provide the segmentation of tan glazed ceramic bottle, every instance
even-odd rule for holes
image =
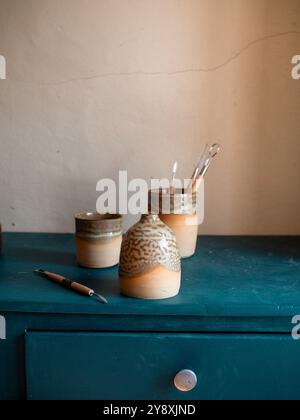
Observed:
[[[171,229],[162,222],[157,215],[144,215],[138,223],[130,229],[124,237],[121,250],[120,267],[120,285],[122,294],[131,297],[143,299],[164,299],[176,296],[179,293],[181,281],[181,265],[180,254],[175,237]]]

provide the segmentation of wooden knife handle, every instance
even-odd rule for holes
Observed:
[[[76,292],[84,295],[91,296],[95,293],[94,292],[93,290],[87,287],[62,276],[53,273],[47,272],[45,272],[45,275],[50,279],[64,287],[68,289],[74,290]]]
[[[70,288],[78,293],[83,294],[88,296],[92,296],[94,293],[94,291],[87,287],[78,283],[74,282],[72,282]]]

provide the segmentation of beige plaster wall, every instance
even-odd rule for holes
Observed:
[[[210,172],[206,184],[206,218],[200,232],[212,234],[300,234],[300,173],[300,82],[291,78],[291,58],[300,52],[300,0],[0,0],[0,53],[7,59],[7,80],[0,80],[0,216],[4,229],[15,231],[39,231],[62,232],[73,231],[73,214],[80,210],[95,208],[97,194],[95,190],[96,182],[103,177],[117,177],[118,169],[128,169],[130,177],[168,176],[175,159],[180,162],[180,175],[185,178],[191,173],[193,164],[206,141],[219,139],[223,149],[222,154]]]

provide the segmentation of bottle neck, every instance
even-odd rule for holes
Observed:
[[[152,214],[144,214],[146,215],[142,215],[141,221],[144,222],[158,222],[160,220],[158,215]]]

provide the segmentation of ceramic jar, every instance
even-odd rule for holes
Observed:
[[[122,240],[122,216],[118,215],[101,215],[97,213],[80,213],[75,217],[76,223],[76,235],[77,257],[78,264],[83,267],[90,268],[106,268],[116,266],[119,262],[120,252]]]
[[[158,191],[149,191],[149,204],[151,212],[158,214],[161,220],[170,227],[175,234],[180,252],[182,258],[189,258],[195,254],[198,235],[198,216],[197,211],[196,194],[185,192],[181,190],[177,190],[171,193],[168,191],[162,190]]]
[[[144,215],[138,223],[130,229],[124,237],[121,250],[120,265],[119,269],[120,277],[120,285],[122,294],[131,297],[143,299],[164,299],[176,296],[179,293],[181,281],[181,266],[180,255],[175,236],[170,229],[161,221],[157,215]]]

